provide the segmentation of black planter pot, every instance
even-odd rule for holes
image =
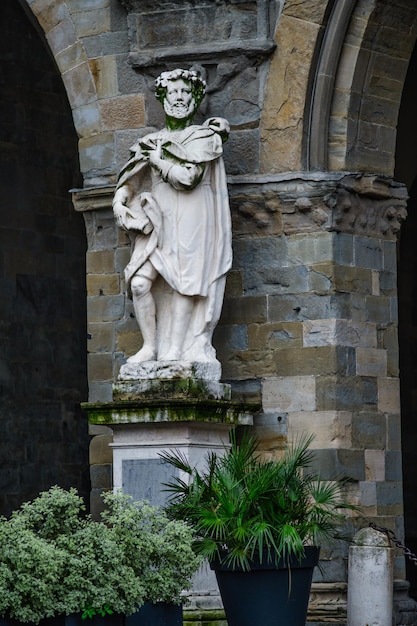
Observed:
[[[97,615],[92,618],[88,618],[83,620],[79,614],[75,614],[67,616],[58,616],[42,620],[38,626],[182,626],[183,622],[183,615],[182,606],[166,603],[156,603],[158,604],[145,603],[138,611],[130,616],[126,616],[118,614],[107,615],[103,617]],[[20,622],[10,619],[0,618],[0,626],[23,626]]]
[[[305,547],[305,557],[301,561],[290,559],[289,568],[287,562],[269,563],[265,557],[262,564],[255,561],[248,572],[224,566],[218,562],[212,562],[211,567],[215,572],[227,619],[229,626],[305,626],[313,571],[318,562],[319,554],[319,548],[313,547]]]

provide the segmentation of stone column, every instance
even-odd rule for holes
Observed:
[[[399,538],[403,536],[403,523],[397,323],[396,240],[401,221],[406,217],[406,189],[385,177],[317,172],[249,180],[234,179],[231,190],[234,224],[234,264],[222,322],[219,332],[236,338],[234,349],[222,349],[219,354],[225,378],[233,380],[235,392],[246,398],[261,397],[263,412],[253,421],[266,455],[274,455],[285,442],[304,432],[314,433],[315,467],[323,479],[350,478],[345,490],[347,500],[361,507],[362,513],[348,516],[344,530],[349,537],[371,520],[393,529]],[[346,619],[347,543],[337,542],[322,547],[323,570],[315,575],[309,620],[321,621]],[[395,577],[401,581],[405,576],[403,556],[395,558]]]
[[[366,528],[359,531],[355,536],[353,544],[349,549],[349,577],[347,626],[361,626],[365,624],[381,626],[392,626],[393,610],[393,550],[387,537],[381,533],[370,528]]]

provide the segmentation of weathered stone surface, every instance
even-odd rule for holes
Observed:
[[[140,379],[134,378],[130,380],[124,379],[119,376],[119,381],[113,385],[113,395],[115,400],[139,400],[154,399],[163,401],[194,398],[202,401],[207,399],[226,400],[231,400],[231,387],[230,385],[207,379],[185,378],[175,377],[177,378],[154,378]]]
[[[336,477],[341,476],[358,481],[364,480],[365,472],[365,467],[363,451],[354,449],[331,449],[326,448],[319,450],[315,450],[315,454],[311,464],[311,472],[318,473],[323,480],[334,480]]]
[[[378,410],[382,413],[400,413],[400,396],[399,379],[395,378],[378,378]]]
[[[101,100],[99,104],[101,111],[102,122],[105,130],[117,130],[142,127],[145,123],[145,104],[143,96],[137,95],[132,96],[116,97]]]
[[[96,465],[111,464],[113,460],[113,457],[110,445],[112,443],[113,439],[112,435],[106,434],[94,436],[91,441],[89,451],[89,460],[91,465]]]
[[[210,381],[219,381],[221,377],[221,366],[218,361],[202,362],[170,361],[162,361],[146,361],[138,363],[126,363],[120,368],[119,377],[119,381],[127,381],[149,379],[171,379],[175,378],[186,379],[198,379]]]
[[[283,376],[305,375],[310,375],[314,373],[317,377],[336,374],[353,374],[355,369],[355,354],[354,348],[339,346],[321,346],[319,347],[289,348],[281,350],[273,355],[276,366],[276,373]]]
[[[292,411],[288,417],[288,438],[291,442],[304,433],[314,433],[314,438],[310,447],[313,449],[336,448],[344,448],[349,449],[352,445],[352,414],[348,411],[313,411],[303,410],[301,411]]]
[[[271,411],[285,412],[300,411],[313,411],[316,407],[316,384],[314,376],[292,376],[290,375],[264,379],[262,384],[263,398],[263,410],[267,413]]]
[[[305,347],[324,346],[348,346],[365,349],[375,348],[377,339],[375,325],[366,323],[356,323],[350,320],[332,319],[323,319],[310,321],[306,319],[303,323],[303,344]],[[361,356],[363,359],[363,352]]]
[[[318,31],[319,26],[284,15],[280,19],[276,35],[276,41],[281,53],[274,56],[271,63],[269,87],[265,98],[262,119],[261,146],[261,172],[267,172],[293,170],[301,169],[301,142],[303,122],[305,93],[307,82],[307,65],[305,59],[310,56]]]
[[[119,275],[115,274],[87,274],[87,295],[91,296],[110,295],[120,294],[120,290]]]
[[[274,322],[276,323],[258,324],[250,324],[248,327],[248,345],[249,349],[270,351],[277,350],[287,347],[301,347],[303,343],[302,336],[302,322]]]
[[[111,353],[99,353],[95,354],[88,354],[87,362],[88,366],[88,372],[89,380],[94,381],[99,381],[112,380],[113,376],[113,361]]]
[[[367,481],[380,481],[385,480],[385,463],[386,453],[384,450],[370,449],[365,449],[364,453],[365,463],[365,475]]]
[[[88,351],[93,353],[102,352],[113,352],[114,348],[114,325],[110,322],[100,322],[96,323],[88,323],[88,333],[87,337],[88,341]]]
[[[372,412],[368,412],[364,410],[353,416],[352,421],[352,447],[359,449],[384,449],[386,440],[386,418],[382,413]]]
[[[356,351],[356,368],[358,376],[374,376],[387,377],[387,353],[385,350],[366,348],[368,347],[358,347]]]

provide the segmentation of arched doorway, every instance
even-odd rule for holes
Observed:
[[[408,203],[408,216],[401,229],[398,247],[399,331],[399,340],[400,352],[399,357],[401,397],[403,474],[404,496],[405,542],[413,552],[417,552],[417,502],[416,479],[417,421],[417,251],[416,245],[417,235],[417,186],[416,182],[417,168],[417,87],[415,79],[417,68],[417,49],[415,48],[411,58],[404,87],[399,118],[397,137],[395,178],[407,185],[410,196]],[[406,561],[407,577],[411,584],[410,596],[417,598],[417,571],[412,562]]]
[[[2,296],[0,300],[0,421],[1,428],[0,459],[0,513],[6,514],[21,502],[53,484],[78,487],[82,493],[88,493],[88,448],[87,427],[78,404],[87,397],[85,332],[85,230],[82,217],[73,210],[69,189],[80,184],[76,135],[66,94],[58,71],[43,36],[32,22],[25,3],[3,0],[0,6],[0,19],[4,26],[0,46],[0,198],[0,276]]]

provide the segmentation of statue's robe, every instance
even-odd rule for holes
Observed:
[[[215,352],[211,344],[211,337],[220,315],[223,299],[226,272],[230,269],[232,260],[231,235],[231,222],[226,179],[222,155],[222,140],[216,124],[210,125],[210,119],[204,126],[193,125],[178,131],[163,130],[147,135],[132,147],[132,155],[120,174],[117,189],[123,186],[130,193],[126,204],[130,210],[125,223],[133,226],[149,218],[154,228],[148,236],[128,227],[134,238],[131,259],[125,270],[125,278],[129,294],[132,277],[140,272],[145,262],[149,261],[168,286],[174,291],[196,299],[192,318],[184,344],[183,360],[215,360]],[[163,177],[157,169],[151,167],[152,181],[152,193],[141,191],[144,176],[148,169],[147,152],[155,147],[159,140],[162,145],[162,153],[167,165],[167,171]],[[165,298],[157,314],[158,336],[158,358],[162,359],[167,346],[161,327],[169,327],[170,302]]]

